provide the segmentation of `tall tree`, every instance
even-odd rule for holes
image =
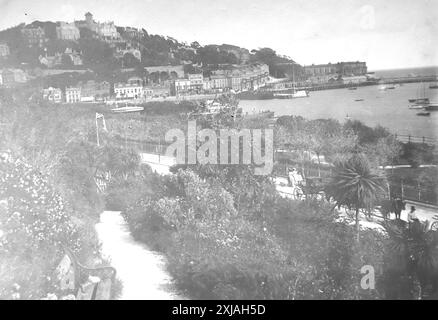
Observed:
[[[357,241],[359,241],[359,233],[360,229],[359,220],[359,213],[360,209],[371,209],[377,202],[381,195],[385,193],[385,178],[378,173],[372,170],[367,159],[362,155],[355,155],[348,160],[336,163],[333,176],[325,189],[326,194],[328,199],[333,199],[338,207],[344,205],[355,210],[355,220],[357,236]]]

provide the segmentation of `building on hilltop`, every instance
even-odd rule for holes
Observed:
[[[40,55],[39,58],[38,58],[41,65],[45,65],[48,68],[52,68],[54,67],[62,64],[62,60],[61,55],[57,54],[54,55],[56,56],[44,56]]]
[[[9,69],[4,69],[0,71],[1,79],[2,79],[1,84],[5,86],[8,86],[20,83],[25,83],[29,80],[28,77],[27,73],[23,70],[19,69],[7,68]]]
[[[120,35],[117,31],[117,29],[113,21],[105,22],[102,23],[94,21],[93,16],[89,11],[85,15],[85,20],[79,21],[75,21],[75,25],[79,28],[87,28],[96,34],[101,39],[108,42],[116,41],[120,39]]]
[[[42,47],[48,40],[45,34],[45,32],[43,28],[39,26],[37,27],[30,25],[21,29],[21,33],[22,33],[24,39],[29,46],[37,46],[35,45]]]
[[[56,103],[61,103],[62,101],[62,92],[60,88],[56,88],[50,87],[49,88],[43,89],[42,96],[44,100],[47,100]]]
[[[139,49],[133,48],[128,47],[127,49],[123,49],[117,48],[114,56],[119,59],[122,59],[125,55],[129,53],[133,55],[137,60],[141,61],[141,52]]]
[[[116,40],[120,38],[120,36],[116,29],[114,22],[110,21],[112,22],[109,22],[99,23],[98,28],[98,32],[97,32],[103,39],[104,40]]]
[[[74,23],[60,22],[59,21],[59,25],[56,28],[56,30],[57,38],[63,40],[68,40],[75,41],[79,39],[80,37],[80,32],[79,30]]]
[[[82,54],[83,53],[74,50],[70,48],[66,48],[64,55],[65,55],[69,56],[72,62],[72,64],[76,66],[83,65]]]
[[[67,65],[71,63],[73,65],[78,66],[83,64],[82,57],[81,53],[80,53],[69,48],[66,48],[65,52],[64,53],[56,52],[54,56],[48,56],[47,54],[44,56],[40,55],[38,59],[39,59],[40,64],[44,65],[48,68],[51,68],[65,64]],[[66,58],[70,60],[70,62],[67,61],[69,60],[65,60]]]
[[[3,57],[4,58],[9,56],[10,54],[10,50],[9,46],[5,43],[0,43],[0,57]]]
[[[131,27],[126,27],[124,28],[123,29],[123,36],[129,39],[137,39],[142,38],[145,34],[145,32],[141,29],[139,29]]]

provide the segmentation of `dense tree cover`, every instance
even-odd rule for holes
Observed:
[[[238,59],[233,53],[229,53],[225,51],[220,50],[217,46],[213,45],[208,45],[197,49],[197,56],[195,62],[200,63],[207,65],[233,64],[238,64]]]
[[[294,62],[291,58],[279,56],[273,49],[269,48],[259,48],[261,49],[251,51],[252,54],[250,58],[250,62],[261,62],[267,64],[269,67],[270,73],[272,76],[280,78],[288,76],[291,78],[294,77],[297,81],[304,72],[302,67]]]

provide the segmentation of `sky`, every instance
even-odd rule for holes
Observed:
[[[16,25],[22,22],[29,23],[35,20],[48,21],[72,21],[82,19],[87,10],[93,13],[95,21],[113,21],[119,26],[144,27],[149,33],[170,36],[180,41],[189,43],[196,40],[202,45],[228,43],[251,49],[270,47],[279,54],[289,56],[299,63],[304,65],[343,61],[366,61],[370,70],[417,67],[424,66],[438,66],[438,0],[257,0],[82,0],[0,0],[0,11],[2,15],[0,22],[0,30]]]

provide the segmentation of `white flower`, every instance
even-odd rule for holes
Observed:
[[[48,293],[46,298],[48,299],[46,300],[58,300],[58,296],[57,298],[56,294],[50,293]]]
[[[20,299],[20,295],[17,291],[16,293],[13,293],[12,296],[12,300],[16,300]]]

